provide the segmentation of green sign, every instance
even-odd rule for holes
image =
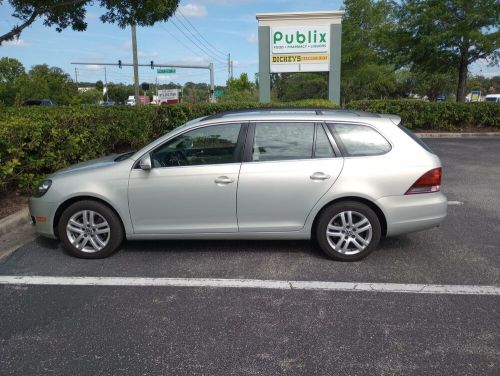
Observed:
[[[216,98],[221,96],[224,93],[223,90],[219,89],[215,90],[214,91],[214,95]]]
[[[161,69],[157,69],[157,73],[162,74],[172,73],[176,73],[176,69],[170,68],[163,68]]]

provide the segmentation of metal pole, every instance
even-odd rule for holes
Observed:
[[[231,62],[230,53],[228,53],[228,80],[230,80],[231,76]]]
[[[109,99],[107,84],[107,69],[108,68],[104,67],[105,84],[106,96],[106,100],[108,103]]]
[[[78,87],[78,74],[76,66],[75,68],[75,82]]]
[[[210,74],[210,102],[214,103],[215,102],[214,87],[214,72],[213,63],[211,63],[209,64]]]
[[[137,46],[136,31],[136,27],[135,23],[131,23],[132,39],[133,60],[134,70],[134,82],[135,104],[139,106],[139,86],[138,67]]]

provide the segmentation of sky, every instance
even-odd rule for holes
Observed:
[[[258,69],[257,21],[255,17],[256,13],[269,12],[315,11],[340,9],[343,2],[339,0],[196,0],[182,0],[175,18],[148,28],[137,28],[138,51],[139,63],[149,64],[152,59],[155,63],[188,64],[207,64],[213,61],[215,69],[215,84],[224,85],[228,77],[227,62],[227,53],[232,54],[234,76],[239,76],[243,72],[247,72],[252,80]],[[124,63],[132,63],[131,36],[131,28],[121,29],[116,24],[103,24],[98,17],[103,13],[98,6],[87,7],[87,30],[83,32],[75,32],[69,28],[59,33],[53,28],[45,27],[40,19],[23,31],[19,40],[5,43],[0,48],[0,57],[6,56],[20,60],[27,69],[36,64],[46,64],[60,67],[74,78],[76,73],[79,82],[93,82],[105,79],[104,68],[94,63],[115,63],[120,59]],[[188,81],[201,82],[209,82],[209,74],[207,70],[177,69],[175,74],[158,74],[147,66],[139,69],[139,82],[154,82],[157,78],[159,83],[177,82],[182,84]],[[131,83],[133,79],[132,67],[122,67],[112,66],[106,68],[106,77],[108,82],[120,82]],[[11,16],[12,8],[4,2],[0,7],[0,33],[8,32],[17,20]],[[500,74],[499,67],[488,67],[485,62],[479,62],[470,67],[473,73],[489,76]],[[70,62],[84,62],[90,64],[75,66]]]

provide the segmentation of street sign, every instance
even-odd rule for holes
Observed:
[[[157,73],[161,74],[176,73],[176,69],[170,68],[160,68],[162,69],[157,69]]]
[[[225,92],[221,89],[218,89],[214,91],[214,95],[216,98],[222,96],[222,94]]]

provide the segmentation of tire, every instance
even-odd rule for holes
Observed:
[[[370,253],[378,246],[381,236],[381,227],[379,219],[375,212],[369,207],[362,203],[354,201],[343,201],[332,205],[323,210],[319,217],[315,231],[316,241],[323,252],[332,259],[342,261],[356,261],[365,257]],[[326,234],[328,229],[330,236]],[[349,212],[351,219],[349,223]]]
[[[61,242],[68,253],[76,257],[88,259],[95,259],[104,258],[109,256],[118,249],[124,238],[124,233],[122,224],[118,216],[107,206],[96,201],[88,200],[76,202],[64,210],[58,224],[58,231]]]

